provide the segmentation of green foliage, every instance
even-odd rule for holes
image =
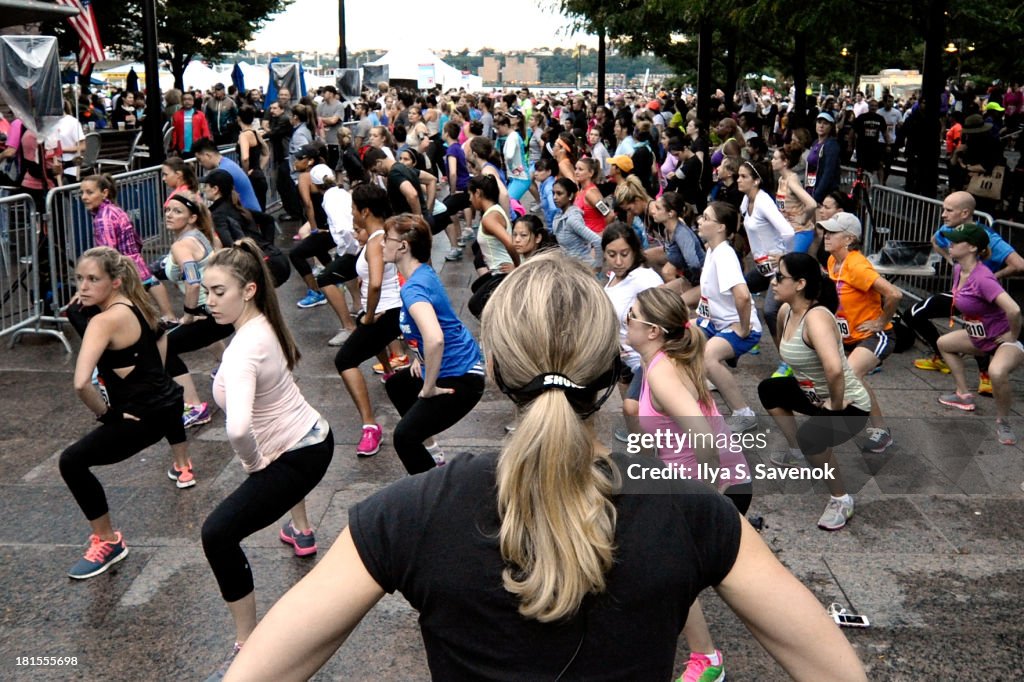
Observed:
[[[536,55],[528,53],[508,55],[518,57],[533,56],[538,60],[541,82],[547,84],[576,84],[577,60],[574,50],[555,48],[550,55],[543,49],[537,51],[546,54]],[[648,54],[637,57],[630,57],[614,52],[607,55],[606,64],[608,73],[624,73],[628,79],[642,76],[648,68],[651,73],[671,73],[671,68],[666,63]],[[505,55],[488,51],[489,55],[482,54],[470,55],[467,50],[457,54],[449,54],[444,60],[454,67],[475,74],[483,64],[483,56],[495,56],[503,65]],[[581,54],[579,60],[580,74],[597,73],[597,51],[585,49]]]
[[[185,68],[194,55],[214,59],[223,53],[238,51],[250,40],[270,16],[283,10],[291,0],[179,0],[161,0],[157,3],[158,31],[162,59],[169,60],[178,87]],[[108,49],[130,59],[137,59],[142,57],[142,4],[140,0],[117,0],[110,2],[98,2],[93,4],[103,43]],[[62,50],[77,52],[77,37],[65,21],[46,26],[61,39]]]

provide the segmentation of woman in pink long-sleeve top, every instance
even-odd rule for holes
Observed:
[[[161,283],[151,272],[142,255],[142,241],[126,212],[115,203],[117,194],[116,183],[110,175],[92,175],[82,180],[80,194],[81,200],[88,211],[93,215],[94,245],[111,247],[129,258],[135,265],[143,285],[155,300],[160,310],[162,319],[168,321],[175,319],[166,290]]]

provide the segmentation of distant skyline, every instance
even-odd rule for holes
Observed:
[[[346,34],[349,53],[372,49],[388,50],[400,46],[421,49],[459,51],[465,48],[474,51],[487,47],[503,52],[542,48],[571,48],[578,44],[597,47],[597,37],[580,33],[570,34],[571,21],[554,9],[555,0],[507,0],[499,5],[467,3],[463,0],[437,0],[425,3],[418,0],[394,0],[381,4],[364,0],[349,0],[346,4]],[[248,45],[248,49],[263,52],[305,51],[336,54],[338,42],[337,4],[335,0],[295,0],[285,11],[271,18]],[[385,30],[382,24],[385,19],[397,19],[393,28]]]

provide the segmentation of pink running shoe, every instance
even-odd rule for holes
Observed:
[[[709,657],[703,654],[695,652],[691,653],[687,666],[683,674],[677,682],[723,682],[725,678],[724,660],[720,651],[716,650],[715,652],[719,659],[720,663],[716,666],[711,665]]]
[[[314,533],[312,529],[305,531],[300,531],[296,529],[291,521],[290,521],[281,528],[279,535],[280,540],[285,543],[293,546],[295,555],[301,557],[312,555],[317,552],[317,547]]]
[[[367,457],[375,455],[379,451],[382,438],[382,430],[381,425],[365,425],[362,430],[362,436],[357,448],[357,455],[361,457]]]

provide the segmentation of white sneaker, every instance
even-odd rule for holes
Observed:
[[[838,530],[844,527],[849,519],[853,516],[854,510],[853,497],[848,497],[848,502],[831,498],[818,522],[818,527],[825,530]]]
[[[759,424],[757,414],[751,415],[743,415],[733,414],[725,419],[725,422],[734,433],[741,433],[756,428]]]
[[[773,453],[769,457],[771,463],[778,467],[785,468],[807,468],[809,465],[805,457],[801,454],[793,453],[790,449],[785,451]]]
[[[349,337],[351,333],[348,329],[342,329],[334,336],[328,341],[328,345],[333,347],[342,346]]]

